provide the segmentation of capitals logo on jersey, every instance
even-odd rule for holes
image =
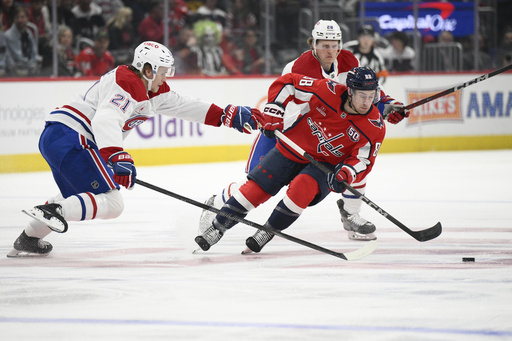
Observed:
[[[376,127],[381,129],[384,125],[384,123],[381,117],[379,115],[379,118],[374,120],[373,119],[369,119],[369,122]]]
[[[308,117],[307,121],[311,129],[313,135],[317,137],[320,143],[317,146],[317,152],[326,155],[324,156],[329,156],[329,153],[337,157],[342,157],[343,153],[339,151],[344,146],[340,143],[335,142],[340,139],[345,135],[342,133],[328,139],[324,134],[322,130],[312,119]]]

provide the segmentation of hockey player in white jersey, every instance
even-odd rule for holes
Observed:
[[[123,141],[134,128],[158,114],[214,126],[224,125],[248,133],[243,125],[249,125],[255,130],[262,114],[256,109],[244,106],[229,105],[223,110],[215,104],[182,96],[171,90],[165,79],[174,75],[174,60],[170,51],[160,43],[145,41],[136,48],[132,65],[122,65],[104,75],[81,95],[62,107],[57,108],[47,115],[44,129],[39,140],[39,150],[50,167],[60,193],[43,205],[24,211],[33,218],[14,243],[14,247],[6,256],[15,257],[26,255],[46,255],[52,251],[52,245],[43,239],[52,231],[66,232],[69,221],[116,218],[123,212],[123,199],[119,191],[120,185],[128,189],[134,188],[136,176],[135,164],[130,154],[123,149]]]

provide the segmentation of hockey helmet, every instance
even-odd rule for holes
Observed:
[[[342,33],[339,25],[333,20],[319,20],[315,25],[312,31],[312,36],[314,44],[316,45],[317,40],[334,40],[339,41],[341,50],[342,38]]]
[[[142,73],[143,68],[146,63],[150,64],[154,75],[160,67],[164,67],[169,68],[166,76],[173,77],[175,69],[174,64],[174,59],[169,49],[162,44],[152,41],[146,41],[137,46],[134,52],[134,58],[132,64],[133,68],[134,67]]]
[[[376,74],[370,67],[364,66],[366,67],[355,67],[350,70],[347,75],[346,82],[347,87],[354,90],[378,90],[379,86],[378,79]]]

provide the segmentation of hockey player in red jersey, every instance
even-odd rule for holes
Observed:
[[[69,221],[117,218],[123,210],[123,200],[119,190],[120,185],[130,190],[135,184],[136,170],[133,158],[123,147],[123,141],[134,128],[158,114],[214,126],[224,125],[248,133],[245,124],[255,129],[262,116],[259,110],[244,106],[228,105],[224,110],[214,104],[182,96],[171,90],[165,79],[174,75],[174,60],[170,51],[160,43],[146,41],[135,48],[133,64],[120,66],[104,75],[80,96],[49,113],[39,143],[40,152],[49,165],[60,191],[58,196],[48,200],[46,204],[37,206],[25,212],[33,218],[15,242],[13,250],[9,252],[8,258],[27,254],[46,255],[52,251],[52,245],[42,239],[52,231],[65,232]]]
[[[332,20],[319,20],[312,31],[312,36],[307,40],[312,49],[305,52],[284,67],[282,74],[297,73],[317,79],[330,79],[345,85],[346,76],[349,70],[360,65],[358,59],[349,51],[342,49],[342,33],[338,24]],[[359,215],[362,204],[362,200],[349,193],[344,193],[337,203],[340,211],[343,226],[351,240],[371,240],[376,239],[374,232],[376,226]],[[253,143],[245,171],[248,173],[276,144],[276,140],[259,133]],[[375,103],[381,113],[389,122],[396,124],[404,118],[398,111],[403,105],[380,90]],[[208,199],[206,203],[220,209],[233,193],[245,182],[245,178],[240,181],[231,183],[220,192]],[[215,214],[206,210],[201,214],[199,232],[202,233],[209,226]],[[357,190],[364,194],[366,185],[366,178],[358,183]]]
[[[367,67],[356,67],[347,73],[346,86],[327,79],[319,80],[292,73],[280,77],[270,87],[268,97],[271,102],[266,105],[264,112],[263,134],[272,138],[276,129],[280,130],[309,154],[332,170],[329,176],[293,150],[282,141],[278,140],[277,144],[249,173],[246,182],[228,200],[220,211],[242,218],[250,211],[278,193],[282,187],[289,185],[285,197],[279,202],[265,224],[268,228],[283,230],[290,226],[308,206],[312,206],[324,199],[330,191],[341,193],[344,189],[343,181],[354,187],[365,179],[372,168],[385,135],[386,128],[380,113],[373,103],[379,91],[377,77],[374,71]],[[195,238],[196,243],[205,251],[220,240],[226,231],[235,225],[235,221],[218,214],[205,232]],[[259,230],[245,242],[250,250],[258,252],[273,238],[273,234]]]

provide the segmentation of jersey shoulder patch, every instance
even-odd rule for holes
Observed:
[[[134,100],[141,102],[148,99],[148,94],[141,79],[132,71],[125,65],[118,67],[116,71],[116,81],[117,85],[121,87],[125,91],[129,93]]]

